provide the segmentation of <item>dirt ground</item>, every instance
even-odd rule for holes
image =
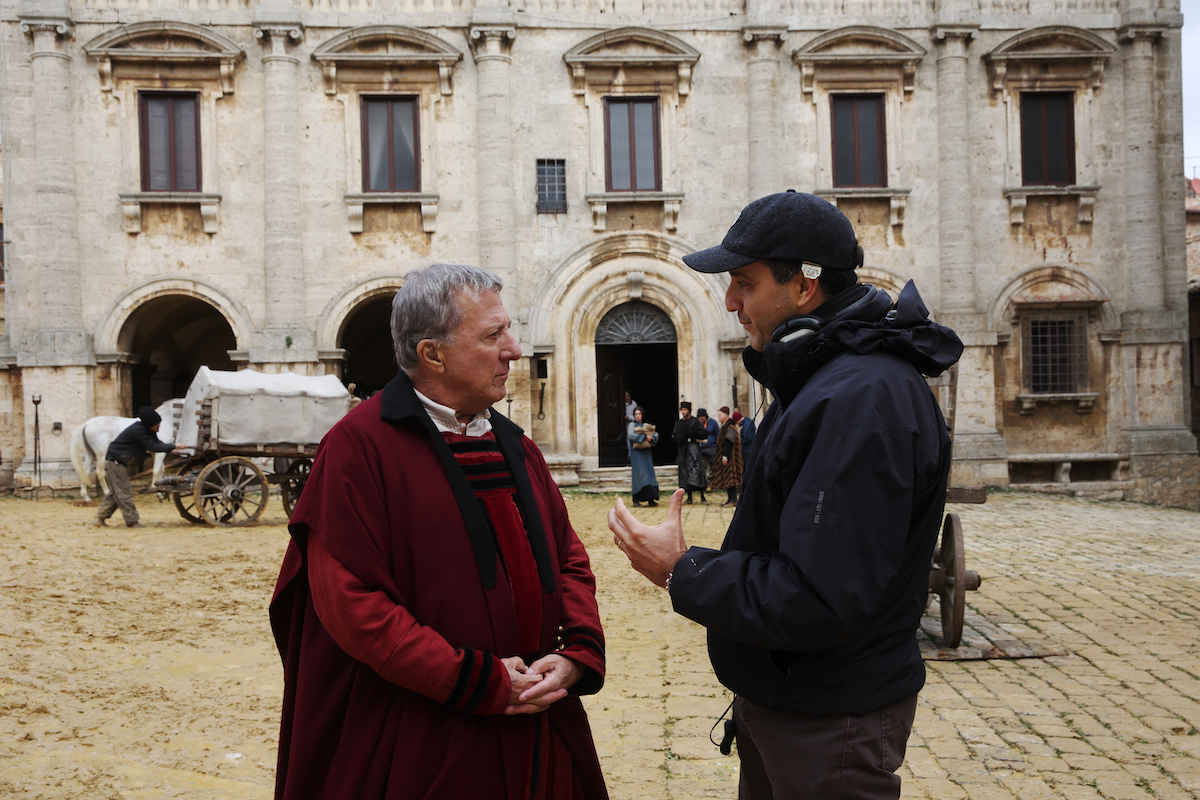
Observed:
[[[254,528],[216,529],[183,521],[172,505],[144,495],[139,502],[144,528],[106,527],[91,527],[94,509],[66,499],[0,499],[0,796],[16,798],[269,798],[272,793],[282,683],[280,665],[268,624],[267,606],[287,540],[286,518],[276,497]],[[720,757],[707,739],[708,728],[729,700],[708,669],[701,629],[671,613],[666,595],[630,570],[603,523],[612,496],[570,496],[571,517],[592,556],[609,647],[609,685],[587,704],[613,797],[735,796],[735,759]],[[694,544],[717,545],[731,514],[715,505],[689,508],[687,525]],[[644,509],[643,518],[655,522],[666,514],[662,509]]]

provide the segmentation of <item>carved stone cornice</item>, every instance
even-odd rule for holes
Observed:
[[[1138,40],[1148,40],[1152,42],[1156,41],[1167,32],[1167,26],[1149,23],[1129,23],[1117,28],[1118,41],[1132,43]]]
[[[511,46],[517,35],[515,26],[507,25],[501,25],[471,24],[468,33],[468,40],[476,62],[491,60],[500,60],[511,62]]]
[[[254,37],[265,43],[278,41],[287,44],[295,44],[304,41],[304,26],[299,23],[254,23]]]
[[[967,45],[978,36],[979,25],[936,25],[931,30],[931,35],[934,40],[940,43],[960,39]]]
[[[271,48],[271,53],[263,57],[263,62],[282,61],[299,65],[299,59],[288,54],[289,45],[298,44],[304,40],[304,30],[303,25],[297,22],[280,23],[268,22],[255,22],[254,27],[254,37],[265,45]]]
[[[787,27],[763,26],[745,26],[741,31],[744,43],[750,45],[762,41],[769,41],[781,46],[786,36],[787,32]]]
[[[73,38],[74,30],[73,23],[70,19],[62,18],[49,18],[39,17],[27,18],[23,17],[20,21],[20,31],[31,39],[37,33],[52,33],[61,38]]]

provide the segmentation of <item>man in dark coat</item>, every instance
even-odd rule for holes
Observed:
[[[176,452],[175,443],[162,443],[156,435],[161,425],[161,417],[156,410],[149,406],[144,406],[138,412],[138,420],[130,425],[111,442],[106,452],[103,467],[110,491],[103,499],[94,521],[95,526],[105,526],[107,520],[119,506],[126,527],[141,527],[131,484],[131,473],[137,473],[148,452]]]
[[[501,279],[475,267],[438,264],[408,275],[393,304],[393,337],[401,372],[384,390],[355,408],[324,438],[289,527],[292,537],[271,605],[271,622],[284,665],[284,698],[276,790],[276,800],[459,800],[463,798],[578,800],[608,798],[580,695],[599,691],[604,679],[604,643],[588,556],[568,521],[565,504],[536,445],[490,406],[505,396],[509,364],[521,354],[499,295]]]
[[[673,496],[667,523],[653,528],[638,522],[619,500],[609,516],[610,527],[635,569],[669,591],[675,611],[707,627],[710,659],[719,680],[735,693],[734,718],[740,762],[740,800],[780,798],[881,800],[901,795],[898,775],[925,673],[915,636],[926,601],[929,564],[943,514],[950,455],[948,431],[923,374],[935,376],[958,360],[963,346],[952,330],[933,324],[912,282],[901,291],[894,311],[888,294],[855,282],[863,255],[847,217],[821,198],[789,192],[770,196],[748,205],[721,245],[683,258],[695,271],[731,273],[725,302],[749,334],[746,369],[776,397],[759,427],[742,497],[720,550],[686,546],[678,512],[681,496]]]

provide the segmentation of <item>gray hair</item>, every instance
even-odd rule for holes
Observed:
[[[424,339],[447,341],[463,317],[457,298],[459,290],[468,289],[478,293],[502,290],[503,282],[499,276],[481,268],[460,264],[437,263],[407,274],[402,287],[397,292],[392,302],[391,329],[396,358],[399,367],[409,374],[418,364],[417,345]]]

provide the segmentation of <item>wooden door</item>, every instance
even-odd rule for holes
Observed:
[[[629,461],[625,440],[624,403],[625,381],[625,365],[618,346],[598,345],[596,349],[597,355],[597,405],[599,440],[599,463],[600,467],[628,465]]]

